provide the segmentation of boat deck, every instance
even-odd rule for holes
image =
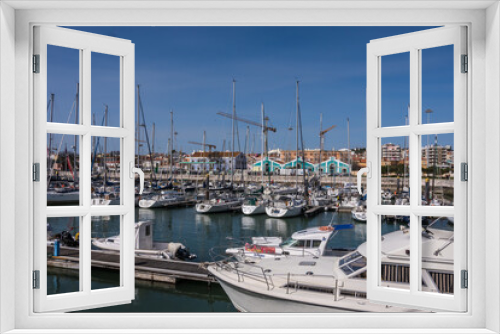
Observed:
[[[218,282],[210,275],[207,269],[208,263],[188,262],[172,260],[151,258],[139,256],[135,256],[135,278],[144,280],[165,282],[174,284],[179,280],[199,281],[203,282],[212,283]],[[60,256],[52,257],[47,260],[47,265],[60,268],[75,269],[79,268],[79,248],[60,247]],[[91,250],[92,267],[116,270],[120,269],[120,256],[116,252],[97,250]],[[53,246],[48,245],[47,248],[47,254],[53,254]]]

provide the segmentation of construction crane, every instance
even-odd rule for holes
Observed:
[[[252,125],[262,128],[265,138],[265,153],[267,157],[268,146],[267,141],[267,139],[268,131],[275,132],[278,130],[274,127],[271,127],[267,125],[269,120],[269,117],[263,115],[263,124],[249,120],[238,117],[233,117],[233,115],[228,113],[220,112],[216,113],[221,116],[225,117],[239,121]],[[264,108],[262,103],[262,113],[264,113]]]
[[[189,144],[199,145],[202,146],[207,147],[209,148],[209,152],[211,152],[211,150],[216,148],[216,145],[209,144],[205,144],[197,142],[189,141]]]
[[[239,117],[233,117],[233,115],[228,113],[221,112],[217,112],[218,115],[222,116],[239,121],[252,125],[263,128],[263,131],[269,131],[276,132],[277,130],[276,128],[267,126],[260,123],[249,120],[244,119]],[[264,120],[268,122],[269,118],[265,116]]]
[[[322,153],[324,150],[324,137],[326,133],[332,130],[337,126],[335,125],[333,125],[328,128],[324,130],[322,130],[322,124],[323,118],[321,113],[320,116],[320,130],[319,134],[320,140],[320,144],[319,161],[320,167],[319,169],[321,173],[321,167]]]
[[[255,122],[253,121],[238,117],[228,113],[220,112],[217,113],[218,115],[242,122],[262,128],[262,129],[264,136],[264,146],[265,156],[267,159],[268,155],[268,131],[275,132],[278,130],[274,127],[272,127],[268,126],[269,117],[265,116],[264,111],[264,106],[263,102],[261,107],[262,119],[262,123]],[[265,166],[261,166],[262,172]],[[261,164],[263,164],[263,158]]]

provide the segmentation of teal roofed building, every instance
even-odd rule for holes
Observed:
[[[298,158],[286,163],[282,166],[282,168],[287,169],[303,169],[302,160],[302,158],[300,157]],[[316,169],[314,165],[306,161],[305,163],[305,167],[307,170],[314,171]],[[298,163],[298,167],[297,165]]]
[[[316,166],[321,170],[322,175],[323,174],[331,174],[332,172],[341,174],[350,173],[351,171],[350,165],[341,161],[337,160],[332,157],[331,156],[328,160],[321,162],[322,163]]]
[[[262,161],[264,164],[264,170],[265,172],[269,172],[276,171],[282,168],[281,164],[272,160],[267,157],[260,161],[258,161],[252,165],[252,170],[257,171],[261,171],[262,169]]]

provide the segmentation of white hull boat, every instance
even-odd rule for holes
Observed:
[[[366,258],[367,254],[367,246],[364,242],[355,250],[341,256],[289,256],[280,258],[280,262],[271,258],[260,258],[253,261],[246,257],[243,261],[232,262],[224,261],[216,262],[208,267],[209,272],[218,280],[236,308],[243,312],[373,312],[381,313],[392,312],[422,312],[422,310],[373,303],[366,299],[367,286],[366,282],[367,268]],[[422,291],[453,295],[453,277],[454,269],[453,256],[454,252],[453,231],[434,227],[430,224],[422,233],[422,273]],[[404,229],[383,235],[381,243],[382,250],[381,263],[384,268],[381,279],[384,286],[402,289],[409,289],[409,274],[394,275],[400,267],[409,268],[410,257],[407,251],[410,244],[410,233]]]
[[[227,212],[232,210],[240,205],[241,205],[242,201],[238,200],[229,201],[221,200],[209,200],[211,201],[206,201],[196,204],[195,208],[197,213],[214,213]]]
[[[344,224],[340,225],[334,225],[313,227],[293,233],[291,237],[284,241],[281,237],[252,237],[252,243],[247,243],[241,247],[227,249],[226,254],[235,256],[238,260],[242,261],[246,258],[271,258],[287,256],[320,256],[325,254],[329,240],[335,236],[339,231],[353,228],[353,224]]]
[[[152,222],[143,221],[135,224],[135,252],[136,256],[141,256],[166,259],[189,260],[196,258],[196,255],[190,253],[188,249],[183,244],[174,242],[168,243],[163,243],[153,242],[152,233]],[[115,251],[120,251],[121,245],[121,241],[120,236],[112,236],[114,237],[100,238],[92,238],[92,245],[102,250]]]
[[[178,204],[183,201],[185,201],[185,195],[178,193],[166,193],[161,195],[157,195],[139,200],[139,207],[144,208],[152,208],[165,207],[174,205]]]
[[[75,191],[65,192],[51,191],[47,191],[47,204],[50,205],[62,205],[67,204],[78,203],[80,198],[79,191],[77,190]]]
[[[265,204],[257,204],[255,205],[244,205],[242,206],[242,210],[243,214],[248,215],[266,214],[266,208]]]
[[[276,218],[282,218],[295,217],[303,214],[305,207],[305,203],[300,201],[291,201],[291,203],[282,203],[280,202],[271,204],[271,205],[265,207],[266,213],[269,217]]]
[[[242,208],[242,213],[245,215],[251,215],[264,214],[266,213],[265,209],[267,202],[266,200],[258,200],[253,198],[248,200],[247,200],[243,203]]]
[[[99,198],[93,198],[91,201],[91,205],[99,206],[106,205],[120,205],[120,199],[118,198],[111,199]]]
[[[352,219],[357,220],[355,221],[366,222],[367,220],[367,214],[364,208],[360,207],[356,207],[351,211],[351,215]]]
[[[305,312],[317,313],[331,312],[335,313],[348,312],[378,312],[382,313],[401,312],[415,312],[415,310],[372,303],[355,295],[354,291],[360,294],[366,293],[365,288],[366,284],[361,280],[352,280],[349,285],[336,279],[331,270],[335,263],[335,257],[308,257],[306,261],[301,257],[287,257],[278,261],[268,259],[263,266],[264,259],[256,264],[238,262],[235,269],[235,262],[225,263],[218,263],[208,267],[209,272],[214,275],[230,299],[236,309],[242,312],[261,312],[298,313]],[[311,265],[300,265],[305,262],[311,262]],[[274,263],[272,268],[266,264],[270,262]],[[349,295],[346,289],[352,289]]]

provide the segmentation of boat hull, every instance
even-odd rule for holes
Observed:
[[[201,213],[205,214],[210,213],[216,213],[227,212],[231,211],[240,204],[242,203],[238,201],[232,201],[234,202],[230,202],[218,204],[198,203],[195,207],[197,213]]]
[[[294,313],[301,313],[305,312],[318,313],[339,313],[352,312],[353,310],[330,307],[298,302],[286,299],[276,298],[246,290],[236,286],[217,277],[217,279],[223,289],[230,299],[234,306],[238,311],[243,312]]]
[[[366,222],[367,220],[367,218],[366,213],[362,212],[351,212],[351,215],[352,219],[353,219],[360,222]]]
[[[47,191],[47,205],[53,205],[76,204],[78,203],[80,198],[79,193],[79,191],[71,192],[61,193],[54,191]]]
[[[295,217],[301,215],[303,212],[303,207],[301,206],[299,207],[282,207],[284,208],[276,207],[266,207],[265,211],[268,216],[274,218],[282,218]]]
[[[266,214],[265,206],[263,205],[258,205],[256,206],[252,205],[244,205],[243,204],[242,209],[243,214],[248,215]]]

